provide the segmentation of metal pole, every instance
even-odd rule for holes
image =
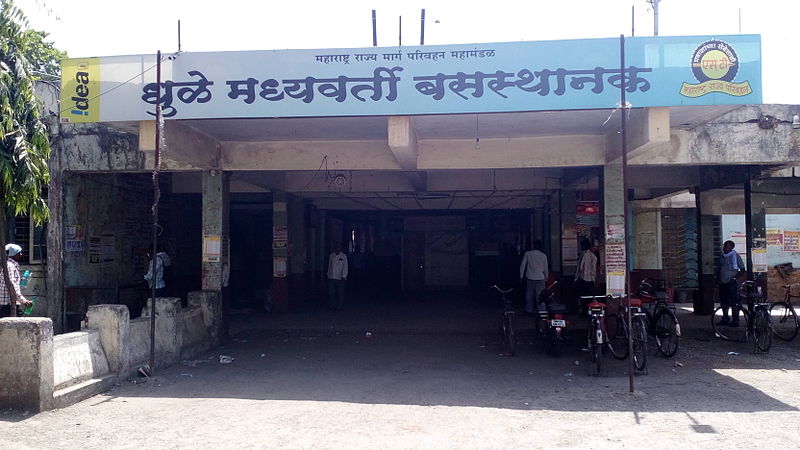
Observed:
[[[631,393],[635,391],[634,380],[634,375],[632,329],[632,316],[630,304],[630,278],[629,255],[630,253],[628,235],[628,200],[627,161],[627,115],[628,111],[626,97],[625,45],[624,40],[624,35],[620,35],[620,61],[621,81],[620,85],[621,119],[622,159],[623,210],[623,225],[625,240],[625,294],[628,300],[627,316],[626,319],[628,325],[629,367],[629,389]]]
[[[150,330],[150,375],[155,374],[155,327],[156,305],[156,283],[157,279],[156,266],[157,243],[158,237],[158,207],[160,196],[159,177],[160,163],[162,116],[161,102],[156,102],[156,109],[155,150],[154,161],[154,167],[152,177],[152,181],[154,196],[152,208],[153,227],[152,234],[152,250],[150,263],[152,272],[151,285]],[[161,90],[161,51],[157,51],[156,78],[156,83],[160,94]]]
[[[658,7],[660,0],[652,0],[652,2],[654,13],[654,36],[658,36]]]
[[[402,44],[402,16],[399,16],[399,45],[401,48]]]
[[[635,36],[635,5],[632,5],[631,10],[631,35],[632,37]]]
[[[738,13],[738,30],[739,34],[742,34],[742,30],[741,21],[742,17],[741,12],[741,8],[739,8]]]
[[[373,46],[377,46],[377,31],[376,14],[376,10],[372,9],[372,28],[373,42]]]
[[[420,45],[424,45],[425,25],[425,8],[421,9],[421,28],[420,41]]]
[[[178,25],[177,29],[178,33],[178,52],[181,52],[181,22],[182,21],[178,20]]]

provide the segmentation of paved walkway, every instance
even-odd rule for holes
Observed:
[[[606,376],[589,378],[579,338],[558,358],[549,357],[541,346],[530,342],[523,326],[517,357],[504,356],[496,327],[497,305],[477,306],[447,313],[454,305],[446,304],[421,317],[407,309],[406,316],[377,316],[382,308],[362,308],[354,315],[313,310],[304,315],[236,316],[233,341],[200,358],[162,371],[147,383],[127,381],[109,392],[65,409],[34,415],[0,414],[2,448],[476,448],[628,448],[721,447],[800,448],[800,342],[778,344],[769,355],[751,354],[752,345],[718,342],[707,329],[708,318],[682,314],[685,325],[696,323],[686,335],[676,360],[650,357],[649,374],[636,377],[637,393],[628,393],[627,361],[608,361]],[[232,364],[218,364],[220,353],[235,358]],[[367,322],[354,319],[361,314]]]

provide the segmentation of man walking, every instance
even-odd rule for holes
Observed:
[[[539,304],[540,297],[546,286],[545,285],[549,272],[549,267],[547,257],[542,251],[542,243],[539,239],[533,242],[533,250],[526,251],[523,257],[520,266],[520,279],[526,280],[525,297],[525,311],[530,314],[534,314],[537,303],[540,312],[546,310],[545,304]]]
[[[348,274],[348,264],[347,255],[341,251],[341,244],[334,244],[334,250],[329,256],[328,270],[327,275],[329,287],[329,299],[331,310],[342,310],[344,303],[345,284]]]
[[[22,254],[22,248],[18,245],[12,243],[5,246],[8,274],[11,286],[10,290],[5,281],[5,277],[0,273],[0,318],[12,316],[12,314],[18,316],[22,316],[22,307],[30,307],[33,303],[25,298],[21,293],[20,284],[19,261]],[[16,296],[16,307],[12,313],[12,289]]]
[[[594,294],[594,287],[596,279],[597,267],[597,258],[591,250],[591,242],[584,237],[581,241],[581,252],[577,266],[574,280],[578,294],[578,304],[580,308],[580,315],[585,315],[584,305],[580,303],[580,296],[589,296]]]
[[[739,254],[734,250],[735,246],[734,242],[728,240],[723,245],[722,253],[719,258],[719,270],[717,279],[719,288],[719,293],[720,303],[722,307],[723,316],[718,325],[729,325],[734,328],[739,325],[739,314],[741,307],[741,303],[739,299],[737,281],[742,275],[746,273],[743,261]],[[728,309],[733,308],[732,321],[729,317]]]

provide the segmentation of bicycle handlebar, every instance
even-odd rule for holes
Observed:
[[[502,294],[507,294],[511,293],[514,289],[513,287],[506,290],[501,289],[501,288],[496,285],[494,285],[489,288],[490,290],[493,289],[494,289],[501,293]]]

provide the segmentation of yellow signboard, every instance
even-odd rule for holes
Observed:
[[[66,59],[61,61],[62,79],[60,103],[61,104],[60,119],[61,123],[75,123],[98,122],[100,118],[100,58],[81,58],[79,59]]]

